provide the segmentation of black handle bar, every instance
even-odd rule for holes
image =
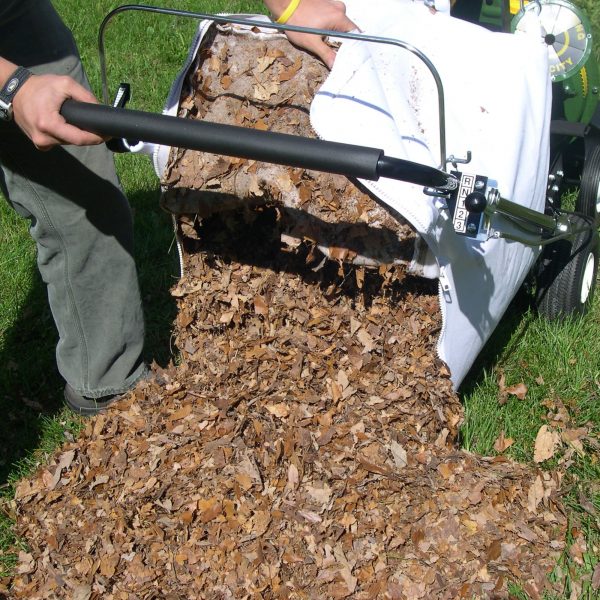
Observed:
[[[454,176],[438,169],[417,163],[385,156],[383,150],[373,148],[327,141],[198,120],[185,119],[166,115],[67,100],[61,108],[61,113],[67,122],[82,129],[99,135],[171,146],[325,172],[376,181],[380,176],[443,190],[451,190],[457,188],[457,181]]]

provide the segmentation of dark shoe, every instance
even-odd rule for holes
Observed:
[[[65,402],[70,409],[76,413],[85,416],[93,416],[104,410],[122,396],[119,394],[94,399],[83,396],[78,393],[67,383],[64,389],[64,396]]]

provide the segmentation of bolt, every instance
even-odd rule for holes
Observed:
[[[485,182],[481,180],[477,180],[475,184],[475,188],[479,190],[485,188]]]
[[[553,185],[551,189],[552,191],[553,192],[558,193],[560,188],[559,187],[558,185]]]
[[[469,223],[467,227],[467,232],[471,234],[476,234],[478,229],[476,225],[472,223]]]
[[[555,174],[550,173],[548,177],[548,181],[551,182],[555,181],[556,177]]]
[[[556,176],[560,178],[563,178],[564,176],[564,172],[561,170],[560,170],[556,172]]]

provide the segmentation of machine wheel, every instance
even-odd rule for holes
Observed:
[[[572,225],[574,229],[586,228],[575,235],[573,240],[560,240],[545,247],[541,259],[541,267],[537,281],[536,300],[539,313],[551,320],[564,318],[570,315],[580,315],[586,312],[590,304],[595,287],[598,267],[599,241],[598,231],[585,219],[578,217],[572,217]]]
[[[576,204],[576,210],[581,213],[592,218],[597,226],[600,216],[600,145],[596,145],[593,149],[589,157],[585,160],[581,178],[580,189]]]

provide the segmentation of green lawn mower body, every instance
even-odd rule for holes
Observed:
[[[597,218],[600,190],[598,182],[600,170],[595,164],[600,161],[600,71],[597,52],[593,49],[593,38],[589,19],[583,10],[568,0],[536,0],[528,2],[517,0],[457,0],[452,7],[453,16],[479,24],[493,31],[514,32],[524,27],[528,20],[534,16],[541,21],[543,38],[548,47],[553,90],[551,155],[549,192],[549,205],[560,207],[560,198],[565,191],[577,186],[591,189],[589,198],[579,199],[577,209]]]
[[[590,21],[583,10],[569,0],[453,0],[452,15],[498,32],[539,31],[548,48],[553,97],[551,121],[550,159],[545,214],[567,216],[570,228],[575,234],[545,246],[531,273],[538,311],[550,319],[585,313],[589,305],[596,282],[600,244],[598,230],[600,223],[600,69],[598,63],[598,53],[594,51]],[[565,192],[578,189],[574,214],[563,210]]]

